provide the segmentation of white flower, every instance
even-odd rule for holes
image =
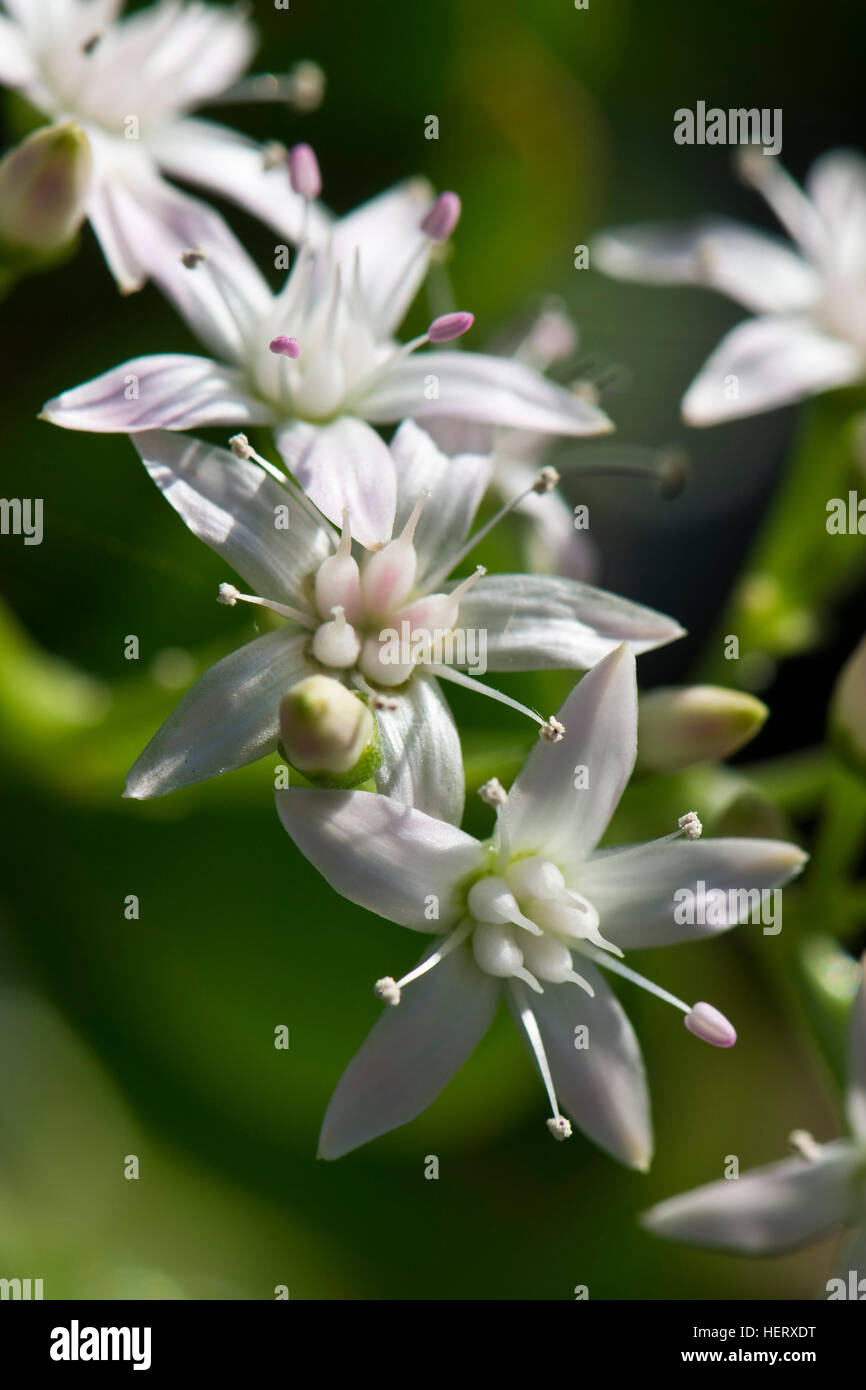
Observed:
[[[857,1227],[845,1267],[859,1268],[860,1277],[866,1277],[866,955],[861,962],[859,989],[853,1005],[850,1033],[847,1102],[850,1138],[820,1144],[803,1131],[795,1131],[790,1140],[799,1154],[765,1166],[737,1178],[720,1180],[660,1203],[644,1214],[643,1223],[658,1236],[722,1250],[756,1255],[781,1253],[845,1227]]]
[[[594,263],[612,276],[658,284],[696,284],[723,291],[756,315],[730,331],[687,391],[682,406],[684,419],[691,425],[704,426],[765,411],[866,378],[866,162],[857,151],[828,152],[812,166],[803,192],[774,158],[746,149],[739,164],[745,178],[762,193],[795,245],[722,218],[708,218],[680,227],[664,224],[615,229],[600,235],[594,246]]]
[[[351,543],[355,513],[348,508],[342,540],[295,486],[257,465],[245,440],[233,441],[238,455],[164,431],[133,438],[152,479],[194,534],[211,546],[254,590],[248,596],[227,582],[219,594],[225,604],[254,603],[288,620],[219,662],[195,684],[143,752],[129,775],[126,794],[139,799],[159,795],[250,762],[277,747],[279,702],[291,686],[314,671],[335,675],[356,687],[376,689],[383,754],[379,788],[445,819],[458,821],[463,807],[463,774],[459,738],[437,680],[442,677],[493,696],[547,727],[542,717],[456,668],[473,666],[469,633],[483,634],[487,670],[498,671],[589,667],[627,637],[640,652],[675,640],[683,631],[671,618],[573,580],[520,575],[472,576],[455,585],[446,579],[488,527],[466,542],[469,527],[490,477],[491,461],[467,456],[447,460],[416,425],[405,421],[385,456],[395,481],[395,540],[370,555]],[[392,629],[401,635],[403,622],[425,639],[408,666],[394,666]],[[440,651],[428,651],[427,636],[441,631]]]
[[[220,237],[220,219],[200,202],[183,194],[162,177],[163,172],[203,186],[229,197],[294,239],[301,229],[304,202],[290,188],[284,161],[280,167],[254,142],[216,123],[187,117],[187,111],[223,96],[246,68],[255,45],[254,33],[242,10],[184,0],[163,0],[122,19],[123,0],[3,0],[7,15],[0,14],[0,82],[15,89],[54,123],[77,120],[89,139],[95,160],[87,211],[110,268],[123,292],[137,290],[164,255],[176,255],[204,224],[213,240]],[[251,95],[260,100],[293,98],[293,79],[253,79]]]
[[[383,196],[336,224],[326,246],[316,249],[306,240],[282,289],[275,296],[250,258],[223,224],[216,245],[207,244],[207,228],[192,244],[194,256],[159,266],[159,283],[216,358],[169,353],[135,359],[46,403],[42,415],[62,427],[102,432],[139,432],[154,429],[186,430],[214,424],[269,424],[285,463],[326,516],[339,525],[344,507],[351,506],[355,538],[370,548],[390,537],[394,514],[393,470],[385,443],[371,426],[448,417],[569,436],[606,432],[612,427],[605,414],[521,363],[464,351],[415,352],[422,345],[447,343],[471,326],[472,314],[451,314],[435,319],[426,334],[400,347],[392,336],[425,275],[432,248],[456,225],[460,200],[445,192],[431,205],[427,188],[410,186]]]
[[[770,888],[796,875],[806,858],[796,846],[775,841],[736,839],[701,842],[694,814],[682,817],[680,830],[655,843],[599,852],[596,848],[631,774],[636,750],[637,696],[633,653],[622,644],[584,676],[559,713],[566,732],[559,742],[538,742],[504,802],[497,794],[497,830],[488,844],[391,799],[364,792],[289,791],[276,793],[280,818],[298,846],[336,890],[355,903],[413,930],[438,936],[432,952],[403,979],[382,978],[375,991],[390,1006],[342,1077],[324,1120],[319,1153],[333,1159],[415,1117],[430,1104],[483,1036],[504,993],[539,1068],[551,1105],[550,1129],[559,1139],[571,1132],[563,1109],[594,1141],[631,1167],[646,1169],[652,1150],[648,1097],[639,1045],[627,1017],[596,967],[608,968],[682,1010],[689,1031],[721,1047],[732,1045],[736,1035],[727,1020],[707,1003],[690,1006],[643,978],[621,962],[622,951],[714,935],[718,929],[677,925],[674,893],[698,882],[727,890],[741,884]]]

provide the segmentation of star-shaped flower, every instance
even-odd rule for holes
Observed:
[[[76,120],[89,138],[94,160],[87,212],[113,275],[124,292],[138,290],[161,256],[178,254],[204,226],[213,241],[221,236],[220,219],[199,201],[183,194],[163,177],[163,173],[199,184],[230,198],[295,239],[301,230],[304,202],[291,190],[283,158],[220,124],[188,117],[189,110],[224,96],[245,70],[255,46],[255,35],[242,10],[184,0],[163,0],[122,19],[123,0],[3,0],[7,15],[0,14],[0,82],[15,89],[54,123]],[[282,99],[308,106],[315,68],[308,64],[287,78],[255,78],[236,92],[240,99]]]
[[[782,1253],[844,1227],[854,1227],[853,1241],[847,1262],[866,1279],[866,956],[862,957],[860,985],[853,1004],[850,1032],[847,1101],[850,1137],[819,1144],[805,1131],[795,1131],[790,1140],[798,1155],[764,1166],[737,1178],[720,1180],[660,1203],[644,1214],[643,1224],[654,1233],[665,1238],[732,1252],[760,1255]]]
[[[282,289],[275,296],[254,264],[224,224],[216,243],[191,249],[185,260],[159,266],[159,283],[215,357],[163,354],[134,359],[46,403],[42,416],[63,427],[100,432],[132,433],[156,429],[187,430],[210,425],[270,424],[281,457],[320,509],[338,525],[345,507],[352,509],[354,536],[365,546],[381,545],[389,538],[394,518],[394,472],[386,444],[372,426],[447,417],[574,437],[610,431],[611,425],[604,413],[520,362],[465,351],[439,350],[417,353],[419,346],[448,344],[472,326],[471,313],[438,316],[425,334],[401,346],[392,338],[425,273],[432,249],[453,232],[461,207],[454,193],[443,193],[432,204],[424,191],[397,190],[341,221],[323,247],[305,240]],[[318,190],[318,172],[312,151],[305,147],[292,172],[296,185],[311,196]]]
[[[609,275],[661,285],[696,284],[722,291],[756,315],[733,329],[710,357],[683,398],[682,411],[687,424],[703,426],[758,413],[866,378],[866,161],[857,151],[828,152],[812,166],[803,192],[775,158],[752,149],[741,152],[740,167],[745,178],[760,191],[795,245],[723,218],[708,218],[683,226],[661,224],[615,229],[599,235],[593,249],[594,262]]]
[[[467,541],[474,514],[490,478],[491,461],[468,456],[446,459],[417,425],[405,421],[394,437],[388,459],[396,477],[396,538],[372,554],[353,544],[353,512],[347,509],[341,538],[290,481],[256,462],[244,437],[234,440],[235,454],[164,431],[133,438],[152,480],[194,533],[212,547],[254,590],[248,595],[226,582],[219,595],[225,604],[253,603],[287,620],[216,664],[190,690],[141,755],[129,775],[126,794],[139,799],[159,795],[250,762],[277,747],[279,703],[291,684],[314,672],[324,672],[375,694],[384,754],[379,788],[448,820],[459,820],[463,804],[462,759],[456,729],[437,682],[445,678],[492,696],[533,719],[546,734],[554,732],[538,714],[467,674],[482,664],[491,671],[587,668],[627,637],[642,652],[682,636],[678,623],[649,609],[570,579],[519,575],[485,576],[483,570],[455,584],[447,578],[489,529],[489,523]]]
[[[686,888],[775,887],[797,874],[806,857],[794,844],[734,838],[699,843],[700,825],[693,812],[681,817],[679,831],[653,843],[600,852],[596,848],[631,774],[636,752],[637,699],[634,655],[623,643],[582,679],[559,713],[560,742],[538,742],[508,795],[495,780],[484,789],[485,798],[498,809],[496,831],[487,843],[392,799],[369,793],[294,790],[276,793],[280,818],[298,846],[338,892],[357,904],[436,940],[419,965],[401,979],[379,979],[375,992],[389,1006],[342,1077],[324,1120],[319,1154],[333,1159],[414,1118],[430,1104],[486,1032],[503,994],[538,1066],[552,1108],[548,1126],[557,1139],[570,1135],[569,1115],[593,1140],[628,1165],[645,1170],[653,1151],[648,1097],[640,1048],[627,1016],[597,968],[609,969],[681,1009],[690,1032],[720,1047],[732,1046],[736,1035],[724,1016],[706,1002],[690,1006],[637,974],[622,962],[622,951],[716,934],[717,929],[677,925],[674,894]],[[736,924],[729,907],[725,927]]]

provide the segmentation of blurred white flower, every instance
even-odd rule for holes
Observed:
[[[355,511],[347,507],[341,539],[298,488],[254,456],[245,439],[234,440],[235,454],[164,431],[133,438],[152,479],[194,534],[211,546],[254,590],[245,595],[229,582],[221,587],[220,600],[266,608],[287,621],[222,660],[199,679],[151,741],[129,774],[126,796],[153,797],[251,762],[277,746],[279,706],[288,689],[305,676],[320,671],[376,693],[383,757],[378,788],[447,820],[460,820],[464,796],[462,758],[456,728],[437,681],[447,679],[490,696],[522,712],[546,731],[547,723],[533,711],[473,678],[469,633],[484,634],[487,670],[586,669],[627,637],[638,651],[653,649],[683,635],[678,623],[649,609],[569,579],[476,573],[456,584],[445,582],[489,527],[466,539],[490,475],[491,461],[468,456],[446,459],[417,425],[405,421],[384,453],[393,492],[394,540],[369,555],[353,544]],[[419,649],[405,665],[394,664],[391,631],[404,631],[423,634]],[[443,633],[439,649],[428,650],[430,634]]]
[[[851,1137],[821,1144],[801,1130],[790,1137],[799,1154],[735,1178],[720,1180],[660,1203],[644,1214],[643,1224],[654,1233],[665,1238],[732,1252],[760,1255],[781,1253],[845,1227],[856,1227],[850,1250],[843,1257],[843,1268],[857,1269],[866,1278],[866,956],[863,956],[859,989],[853,1004],[850,1032],[847,1108]]]
[[[90,142],[95,160],[86,209],[114,277],[124,292],[136,291],[153,271],[153,262],[190,244],[193,233],[205,220],[212,240],[220,236],[220,220],[201,202],[182,193],[161,176],[167,174],[202,185],[239,203],[292,239],[299,235],[304,203],[290,188],[284,161],[269,159],[266,148],[217,123],[188,117],[189,110],[235,93],[228,91],[245,70],[255,47],[255,36],[243,9],[183,0],[161,0],[122,19],[123,0],[2,0],[7,15],[0,14],[0,82],[16,90],[54,123],[79,122]],[[311,64],[282,79],[269,75],[238,88],[239,99],[286,100],[308,110],[314,91]]]
[[[706,218],[687,225],[659,224],[614,229],[600,234],[593,245],[593,263],[613,276],[660,285],[693,284],[723,292],[757,315],[731,330],[706,363],[682,400],[683,417],[690,425],[703,426],[758,413],[862,380],[866,375],[866,160],[856,151],[838,150],[823,155],[811,168],[803,192],[775,158],[744,148],[739,161],[742,176],[762,194],[795,245],[723,218]]]
[[[488,783],[485,798],[498,810],[495,836],[485,845],[460,830],[389,798],[363,792],[278,791],[280,818],[298,846],[338,892],[359,905],[411,929],[439,937],[432,951],[402,979],[379,979],[375,993],[389,1006],[341,1079],[324,1120],[319,1154],[333,1159],[412,1119],[430,1104],[486,1032],[503,991],[538,1067],[552,1108],[548,1126],[557,1139],[572,1132],[563,1110],[596,1142],[630,1167],[648,1168],[652,1150],[648,1097],[640,1048],[627,1017],[596,967],[608,968],[681,1010],[690,1032],[720,1047],[732,1046],[737,1035],[724,1016],[706,1002],[691,1006],[632,971],[621,959],[622,951],[715,935],[736,923],[729,911],[721,928],[678,926],[673,895],[691,883],[726,889],[743,883],[768,888],[789,881],[806,859],[796,845],[766,840],[735,839],[701,842],[698,818],[689,812],[673,834],[653,843],[598,852],[596,848],[631,774],[636,752],[637,700],[634,654],[623,643],[582,679],[559,713],[560,741],[537,743],[507,797]]]

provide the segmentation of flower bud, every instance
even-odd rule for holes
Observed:
[[[360,785],[374,775],[381,763],[381,747],[375,717],[363,697],[349,690],[334,678],[313,674],[292,687],[282,700],[279,713],[281,742],[287,761],[312,782],[327,787],[349,788]]]
[[[733,754],[758,733],[768,714],[767,706],[750,694],[713,686],[664,687],[641,697],[639,708],[638,767],[644,771],[672,772],[703,762],[721,760]]]
[[[92,169],[92,156],[89,142],[83,130],[74,122],[38,129],[7,154],[0,164],[0,244],[7,248],[47,256],[57,253],[71,240],[84,219]]]
[[[866,636],[864,636],[843,667],[837,679],[830,702],[829,713],[829,723],[831,737],[842,759],[855,770],[866,776]]]

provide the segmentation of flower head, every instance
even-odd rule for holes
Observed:
[[[250,762],[277,746],[279,704],[289,688],[308,674],[325,674],[373,695],[384,752],[377,785],[408,803],[455,821],[463,811],[463,775],[459,740],[438,682],[446,679],[499,699],[546,729],[545,718],[476,679],[473,670],[496,671],[590,666],[626,637],[644,651],[682,635],[673,620],[575,581],[531,576],[486,576],[480,568],[456,583],[448,578],[490,526],[466,538],[490,476],[490,460],[466,456],[446,459],[418,426],[406,421],[396,433],[388,457],[394,491],[388,543],[369,552],[355,539],[353,496],[345,506],[339,535],[300,490],[237,435],[229,452],[163,431],[134,437],[151,478],[194,533],[217,551],[251,588],[247,593],[228,581],[221,586],[219,600],[230,608],[251,605],[274,616],[280,623],[210,669],[189,692],[143,752],[128,777],[127,796],[152,797]]]
[[[653,284],[697,284],[724,292],[756,315],[729,332],[685,394],[682,407],[686,423],[700,426],[757,413],[866,378],[866,161],[857,151],[828,152],[814,163],[802,191],[775,158],[747,148],[740,152],[740,170],[744,180],[762,194],[794,244],[721,218],[706,218],[683,227],[662,224],[614,229],[599,236],[594,246],[594,261],[606,273]]]
[[[286,465],[320,509],[336,525],[349,505],[356,539],[370,548],[389,540],[394,517],[394,469],[387,447],[375,428],[411,418],[425,424],[444,417],[552,435],[575,436],[608,432],[612,425],[602,412],[523,363],[452,348],[450,343],[470,329],[473,315],[465,311],[436,317],[423,335],[399,345],[393,335],[422,282],[439,235],[455,218],[433,215],[441,204],[422,183],[383,195],[335,225],[327,241],[307,235],[282,288],[274,295],[256,266],[220,218],[216,236],[211,238],[213,213],[199,228],[189,228],[188,253],[164,260],[155,272],[161,287],[216,357],[164,354],[135,359],[47,402],[42,417],[65,428],[103,432],[136,433],[155,429],[188,430],[203,426],[268,424]]]
[[[730,911],[721,928],[678,926],[673,895],[689,885],[776,887],[796,874],[806,858],[794,844],[749,839],[702,841],[694,813],[685,815],[676,831],[651,844],[598,852],[597,846],[632,771],[635,757],[637,709],[634,656],[621,644],[584,677],[559,713],[563,739],[537,744],[508,795],[489,797],[497,809],[496,833],[484,844],[454,827],[390,799],[363,792],[278,792],[276,801],[283,823],[302,851],[343,896],[387,918],[438,939],[417,966],[401,977],[383,976],[375,991],[388,1007],[338,1085],[323,1125],[320,1153],[334,1158],[413,1118],[433,1100],[485,1032],[503,993],[539,1070],[551,1106],[550,1131],[566,1138],[569,1118],[615,1157],[636,1168],[648,1167],[652,1147],[648,1097],[639,1045],[629,1021],[600,971],[614,972],[679,1009],[690,1032],[724,1049],[736,1038],[720,1011],[704,1002],[690,1006],[625,965],[622,951],[714,934],[738,921]]]

